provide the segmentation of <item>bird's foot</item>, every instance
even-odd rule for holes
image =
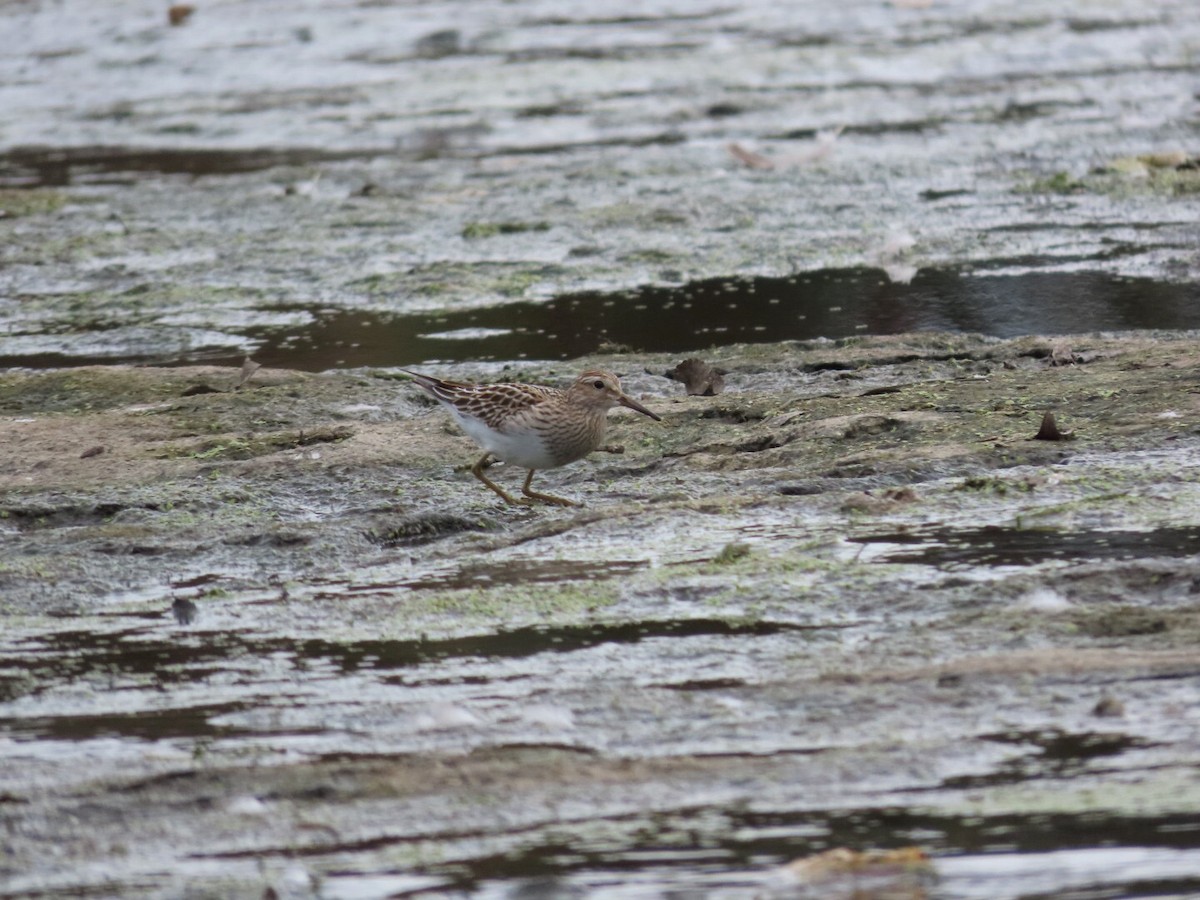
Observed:
[[[527,490],[524,492],[526,497],[542,501],[542,502],[565,507],[579,507],[583,504],[564,498],[535,491]],[[531,502],[526,499],[525,503]]]

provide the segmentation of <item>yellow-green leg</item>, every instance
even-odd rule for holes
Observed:
[[[572,507],[582,505],[567,499],[531,490],[530,486],[535,470],[529,469],[522,489],[524,496],[563,506]]]
[[[484,466],[491,454],[486,452],[474,465],[470,470],[472,474],[490,489],[511,505],[529,505],[529,500],[518,500],[512,496],[502,488],[487,477],[483,472]],[[526,483],[528,486],[528,479]]]

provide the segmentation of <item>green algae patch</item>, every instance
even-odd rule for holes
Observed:
[[[749,545],[743,543],[736,542],[725,545],[713,559],[713,564],[720,566],[727,566],[750,556],[751,552]]]
[[[43,189],[32,190],[0,188],[0,219],[26,217],[55,211],[66,205],[67,197],[58,191]]]
[[[405,615],[416,617],[424,615],[435,618],[448,615],[476,620],[510,621],[534,614],[542,621],[549,619],[576,621],[598,610],[612,606],[620,599],[621,587],[610,583],[569,582],[562,584],[508,585],[490,589],[467,589],[423,592],[419,591],[407,596],[404,603]]]
[[[354,429],[344,425],[327,427],[318,427],[308,431],[280,432],[205,440],[197,443],[161,445],[154,453],[160,458],[174,459],[183,457],[200,460],[243,460],[285,450],[291,450],[323,444],[337,443],[348,439],[354,434]]]
[[[1084,192],[1089,189],[1085,182],[1064,171],[1059,171],[1024,184],[1017,188],[1017,193],[1069,195]]]
[[[485,222],[480,221],[466,223],[461,232],[461,236],[467,240],[473,240],[505,235],[517,234],[531,232],[543,232],[551,229],[550,223],[543,221],[530,222],[514,221]]]
[[[1200,786],[1189,766],[1155,768],[1140,768],[1127,777],[1113,776],[1064,780],[1042,778],[1031,784],[1013,784],[979,787],[947,806],[938,807],[941,813],[960,811],[982,816],[1020,815],[1024,817],[1062,815],[1082,815],[1108,813],[1125,816],[1146,816],[1180,814],[1192,816],[1200,801]]]
[[[1180,153],[1149,153],[1136,156],[1120,157],[1077,177],[1063,170],[1018,185],[1017,193],[1070,195],[1087,193],[1108,195],[1116,198],[1140,196],[1155,196],[1164,198],[1193,196],[1200,192],[1200,161]]]
[[[141,403],[156,403],[175,397],[193,383],[185,376],[150,372],[129,367],[106,366],[64,369],[36,372],[11,372],[0,375],[0,413],[87,413]]]

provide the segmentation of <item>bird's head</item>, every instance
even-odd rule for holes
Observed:
[[[581,374],[568,390],[568,394],[573,402],[587,407],[605,410],[617,405],[625,406],[651,418],[656,421],[662,421],[660,417],[623,392],[618,377],[614,374],[600,370],[591,370]]]

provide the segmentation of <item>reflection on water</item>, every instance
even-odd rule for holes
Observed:
[[[889,563],[915,563],[940,566],[1013,565],[1032,565],[1051,560],[1102,559],[1136,559],[1191,556],[1200,552],[1200,527],[1170,527],[1138,531],[1098,530],[1066,530],[987,526],[978,529],[928,528],[895,533],[852,537],[853,542],[910,545],[915,549],[890,552],[878,561]]]
[[[1129,817],[1105,813],[1020,815],[946,815],[897,807],[801,811],[701,806],[606,818],[597,835],[598,820],[559,827],[535,836],[520,849],[423,866],[422,874],[436,876],[477,897],[601,897],[605,888],[635,880],[645,889],[636,896],[707,896],[777,898],[990,897],[1062,897],[1061,889],[1086,885],[1096,891],[1070,896],[1091,897],[1159,896],[1161,892],[1127,893],[1126,889],[1145,887],[1145,869],[1169,876],[1177,896],[1193,896],[1200,884],[1195,825],[1187,815]],[[914,845],[927,849],[940,876],[937,890],[929,894],[919,882],[898,878],[875,891],[855,891],[855,884],[838,881],[806,887],[772,878],[772,867],[836,847],[883,849]],[[1057,858],[1063,854],[1096,855],[1091,865],[1063,867]],[[361,851],[361,845],[332,843],[319,846],[320,855]],[[1020,858],[1021,890],[1004,890],[1006,874]],[[375,841],[372,849],[412,842],[409,838]],[[1097,865],[1104,854],[1115,857],[1113,866]],[[243,854],[235,851],[212,856],[234,860]],[[443,896],[444,882],[428,895]],[[405,896],[426,896],[419,890]]]
[[[196,363],[241,366],[247,340],[254,346],[253,355],[263,365],[314,371],[345,367],[410,365],[430,361],[570,359],[615,346],[650,352],[679,353],[728,344],[895,334],[916,331],[947,331],[1007,337],[1033,333],[1058,334],[1111,330],[1200,329],[1200,285],[1164,283],[1091,272],[1033,272],[1017,275],[964,274],[954,269],[924,269],[907,285],[891,283],[880,269],[825,269],[784,278],[712,279],[674,287],[650,287],[613,293],[584,292],[538,303],[523,302],[450,313],[396,314],[305,309],[312,323],[294,329],[225,327],[230,348],[155,357],[115,352],[103,357],[66,356],[55,353],[0,357],[0,365],[39,367],[121,362]]]
[[[1131,749],[1142,749],[1153,745],[1147,741],[1121,732],[1103,733],[1097,732],[1073,733],[1055,729],[1043,731],[1025,732],[1020,730],[981,736],[985,740],[1031,748],[1027,754],[1016,756],[1004,762],[996,769],[983,774],[957,776],[943,780],[942,787],[957,789],[972,789],[1020,783],[1044,777],[1070,777],[1083,773],[1093,761],[1117,756]]]
[[[93,146],[49,148],[35,146],[13,148],[0,155],[0,187],[62,187],[84,184],[124,184],[134,180],[131,173],[159,173],[169,175],[209,176],[258,171],[279,166],[299,166],[325,161],[357,158],[368,154],[361,152],[320,151],[312,149],[236,149],[226,150],[214,148],[135,148],[115,146]]]
[[[879,269],[820,270],[787,278],[713,279],[676,287],[649,287],[627,292],[570,294],[544,303],[520,303],[456,313],[374,318],[354,312],[326,316],[300,335],[261,334],[264,345],[254,356],[265,365],[317,370],[338,367],[403,365],[432,360],[568,359],[592,353],[609,344],[650,352],[680,352],[740,342],[767,342],[940,330],[1008,337],[1032,333],[1058,334],[1102,330],[1200,328],[1200,286],[1168,284],[1142,279],[1125,279],[1097,273],[1034,273],[1012,276],[963,275],[951,270],[922,270],[909,286],[891,283]],[[222,361],[240,364],[240,357]]]

